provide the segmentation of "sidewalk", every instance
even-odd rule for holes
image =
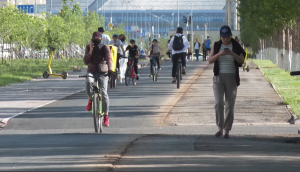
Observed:
[[[248,73],[240,70],[241,84],[238,89],[238,93],[235,110],[235,119],[232,134],[230,139],[219,138],[213,137],[217,129],[215,122],[214,103],[214,98],[212,85],[213,69],[213,65],[208,65],[199,78],[193,83],[185,94],[177,103],[171,111],[166,120],[166,126],[163,130],[172,130],[169,135],[167,133],[162,135],[147,135],[136,140],[121,159],[114,163],[113,171],[213,171],[299,171],[300,152],[299,148],[300,140],[297,135],[297,126],[288,124],[287,120],[291,117],[281,99],[254,64],[250,63],[251,71]]]
[[[83,78],[77,77],[80,75],[85,75],[87,70],[86,68],[83,68],[81,72],[68,71],[69,76],[65,81],[61,78],[51,77],[47,79],[41,78],[34,79],[23,83],[13,84],[6,86],[0,87],[0,127],[7,123],[9,119],[18,115],[22,114],[26,112],[45,105],[62,98],[75,93],[81,91],[85,90],[85,82]],[[145,66],[150,62],[144,61],[139,63],[138,67],[141,68]]]
[[[250,62],[249,64],[251,69],[250,72],[244,72],[240,67],[240,72],[241,84],[238,88],[235,109],[235,117],[233,129],[235,125],[250,125],[259,124],[263,125],[284,124],[288,125],[287,122],[291,117],[282,100],[262,74],[259,69],[256,69],[256,66]],[[167,121],[168,125],[184,126],[189,125],[215,125],[215,117],[213,87],[212,79],[213,77],[213,65],[208,65],[200,77],[191,86],[187,93],[181,99],[172,110]]]

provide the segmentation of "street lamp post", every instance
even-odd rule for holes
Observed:
[[[177,5],[178,17],[178,25],[177,25],[179,28],[179,0],[177,0]]]

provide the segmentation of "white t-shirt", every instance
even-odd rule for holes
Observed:
[[[219,65],[220,73],[236,73],[235,60],[233,56],[229,55],[223,55],[225,56],[220,56],[219,59]],[[222,51],[226,48],[229,48],[232,52],[232,44],[228,45],[223,45],[222,43],[222,47],[221,45],[220,51]]]
[[[190,45],[186,37],[185,36],[181,37],[183,38],[184,48],[182,50],[176,51],[173,49],[173,43],[175,36],[177,37],[182,36],[182,34],[178,34],[180,33],[176,34],[177,35],[173,36],[168,46],[168,49],[171,50],[172,50],[172,54],[177,54],[184,53],[186,52],[189,47],[190,49]]]
[[[105,45],[109,45],[109,41],[111,40],[109,36],[105,34],[102,34],[102,43]]]
[[[199,50],[200,48],[200,46],[199,48],[200,44],[201,43],[197,42],[195,44],[195,49]]]
[[[117,47],[118,47],[118,52],[119,54],[123,54],[121,47],[121,45],[123,45],[123,43],[121,42],[122,41],[118,39],[115,44],[114,40],[110,40],[108,44],[109,45],[113,45]]]

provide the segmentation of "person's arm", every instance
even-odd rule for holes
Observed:
[[[219,58],[221,56],[226,55],[229,53],[225,52],[227,50],[223,50],[218,53],[214,55],[214,46],[212,46],[211,51],[209,57],[209,62],[210,64],[216,62]]]
[[[87,45],[85,51],[84,59],[83,60],[85,65],[87,65],[91,63],[91,58],[93,50],[93,46],[91,42],[90,44]]]
[[[191,53],[190,44],[185,36],[183,37],[184,41],[184,44],[187,49],[189,54]]]
[[[245,59],[244,60],[244,55],[242,53],[239,55],[238,55],[232,51],[230,50],[224,50],[226,54],[233,56],[236,61],[241,64],[243,64]]]
[[[112,65],[113,67],[112,63],[113,65],[112,61],[110,48],[109,47],[105,45],[105,50],[104,48],[105,52],[105,59],[106,61],[108,66],[108,70],[111,71],[112,69]]]
[[[168,46],[168,50],[172,51],[170,50],[174,49],[172,47],[174,39],[174,37],[173,37],[170,42]]]
[[[159,47],[160,59],[162,56],[162,51],[161,47]]]

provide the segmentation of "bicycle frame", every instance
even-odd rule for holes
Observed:
[[[128,58],[130,59],[128,59],[128,64],[131,68],[131,78],[135,78],[137,76],[134,76],[134,67],[133,63],[134,63],[133,59]]]
[[[98,112],[101,117],[105,114],[103,113],[102,108],[102,98],[101,91],[99,87],[99,78],[97,78],[99,77],[95,78],[95,82],[97,83],[96,87],[92,82],[90,86],[93,91],[92,99],[93,97],[93,100],[96,94],[99,98],[100,96],[100,99],[98,107],[99,107]],[[93,112],[93,108],[95,107],[92,107],[92,114]]]

